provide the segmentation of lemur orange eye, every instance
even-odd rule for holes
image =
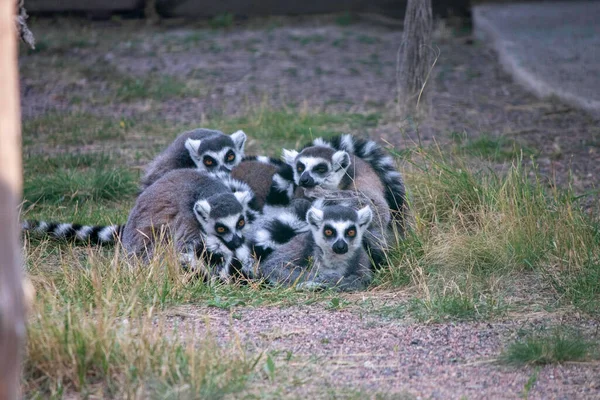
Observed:
[[[214,164],[214,160],[210,157],[204,157],[204,159],[203,161],[206,166],[212,166]]]
[[[229,162],[234,161],[235,157],[235,154],[233,153],[228,153],[226,157],[226,160]]]
[[[297,171],[299,172],[303,172],[305,168],[304,165],[300,164],[298,164],[297,167]]]
[[[244,219],[240,219],[238,223],[238,227],[240,227],[240,228],[244,226],[245,226],[245,221]]]
[[[329,237],[333,235],[333,231],[330,229],[326,229],[324,232],[325,236]]]
[[[225,233],[226,229],[223,227],[219,227],[215,230],[217,230],[217,232],[223,234],[221,233]]]
[[[351,229],[347,231],[347,236],[350,237],[354,237],[356,235],[356,231],[353,229]]]

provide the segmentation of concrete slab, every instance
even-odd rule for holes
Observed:
[[[512,4],[495,4],[476,6],[473,11],[475,35],[494,46],[505,69],[514,76],[515,80],[526,87],[540,97],[555,95],[563,101],[577,107],[585,109],[595,114],[600,114],[600,1],[570,1],[566,2],[547,2]]]

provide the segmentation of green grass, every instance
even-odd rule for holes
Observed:
[[[558,364],[571,361],[583,361],[590,357],[595,350],[597,344],[586,339],[576,332],[566,329],[562,329],[556,328],[553,332],[531,333],[527,334],[521,339],[511,344],[505,349],[500,358],[505,363],[513,365],[535,365]]]
[[[415,221],[413,232],[389,253],[389,267],[382,270],[376,278],[377,284],[388,287],[417,286],[421,295],[413,312],[421,320],[438,320],[446,318],[470,319],[496,315],[510,304],[503,304],[503,299],[516,291],[515,284],[524,273],[535,272],[565,295],[558,299],[562,305],[573,305],[594,314],[598,298],[597,259],[600,250],[597,223],[584,212],[572,192],[547,186],[535,178],[535,171],[523,167],[520,161],[516,161],[505,174],[498,175],[486,168],[478,169],[465,161],[437,150],[424,150],[401,155],[414,167],[405,177],[412,194],[411,198]]]
[[[424,322],[443,322],[449,320],[483,320],[498,316],[503,314],[505,308],[495,298],[489,298],[475,299],[456,294],[444,295],[440,294],[432,297],[426,300],[415,299],[409,303],[408,311],[417,321]]]
[[[72,145],[83,146],[108,141],[124,139],[129,131],[127,121],[119,119],[100,117],[87,113],[72,113],[68,114],[58,113],[49,113],[36,118],[25,120],[23,124],[23,140],[24,150],[34,150],[44,145]]]
[[[357,130],[376,126],[382,116],[376,113],[368,114],[333,114],[300,112],[293,110],[283,110],[279,111],[259,109],[242,117],[230,119],[213,118],[214,125],[225,132],[232,132],[238,129],[244,130],[252,140],[256,141],[255,147],[250,143],[251,150],[268,154],[278,157],[281,153],[281,149],[286,146],[293,148],[302,146],[314,138],[321,137],[329,137],[343,133],[350,129]]]
[[[68,170],[60,170],[51,175],[38,175],[27,180],[24,186],[24,198],[27,203],[62,203],[88,201],[99,201],[103,200],[116,201],[134,194],[137,189],[137,179],[129,170],[122,168],[106,169],[98,168],[98,169],[75,172]]]
[[[527,399],[531,390],[535,385],[537,381],[539,373],[539,367],[538,366],[533,372],[524,386],[522,395],[524,399]]]
[[[131,170],[121,167],[110,167],[116,163],[111,157],[97,153],[88,154],[65,154],[52,157],[30,156],[24,158],[24,167],[25,171],[24,186],[23,218],[92,224],[125,223],[129,210],[132,205],[134,196],[137,191],[138,177]]]
[[[576,273],[565,272],[557,276],[553,281],[556,288],[563,294],[566,301],[571,303],[580,309],[590,314],[598,315],[600,312],[600,260],[596,254],[595,257],[591,251],[590,257]]]
[[[217,15],[212,18],[210,22],[210,26],[214,29],[224,28],[228,28],[232,26],[234,22],[234,15],[230,13],[223,13]]]
[[[172,76],[146,76],[138,78],[128,77],[122,78],[116,93],[117,99],[124,102],[128,102],[143,99],[152,99],[158,101],[164,100],[175,97],[183,97],[198,96],[199,92],[190,88],[186,82]]]
[[[351,13],[349,12],[345,12],[336,17],[335,21],[337,25],[342,26],[348,26],[355,23],[357,21],[357,17]]]
[[[483,135],[473,139],[457,133],[453,132],[451,136],[456,143],[458,152],[482,158],[493,161],[506,161],[515,160],[522,156],[529,157],[533,156],[537,153],[531,148],[522,146],[515,141],[504,136],[495,137],[488,135]]]

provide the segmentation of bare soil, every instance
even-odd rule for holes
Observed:
[[[317,306],[301,306],[288,308],[264,307],[254,309],[240,308],[230,311],[211,308],[183,307],[171,311],[170,322],[184,339],[192,332],[200,336],[209,330],[224,344],[239,342],[248,349],[273,355],[280,393],[294,398],[313,394],[320,387],[317,397],[324,397],[324,388],[358,391],[373,399],[378,394],[392,398],[442,399],[457,398],[482,399],[506,399],[527,397],[525,386],[532,376],[536,376],[528,394],[530,399],[596,399],[600,391],[600,362],[576,363],[546,366],[538,370],[534,367],[509,367],[498,361],[498,356],[507,342],[515,341],[519,331],[562,323],[578,329],[586,335],[598,338],[597,321],[588,321],[565,316],[551,316],[544,313],[533,314],[500,321],[466,322],[451,322],[440,324],[424,324],[404,319],[390,319],[379,316],[371,311],[352,306],[342,310],[332,310]],[[369,293],[361,297],[380,299],[382,294]]]

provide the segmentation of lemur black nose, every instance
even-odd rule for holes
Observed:
[[[304,172],[301,176],[299,181],[299,185],[303,187],[310,188],[316,186],[316,183],[312,177],[311,175],[306,172]]]
[[[333,251],[337,254],[343,254],[347,253],[348,249],[348,246],[346,242],[340,239],[341,240],[337,240],[333,245]]]
[[[240,236],[234,234],[232,240],[226,243],[226,246],[232,251],[240,247],[244,242],[244,238]]]
[[[225,166],[222,166],[218,169],[222,172],[229,173],[232,171],[230,169]]]

